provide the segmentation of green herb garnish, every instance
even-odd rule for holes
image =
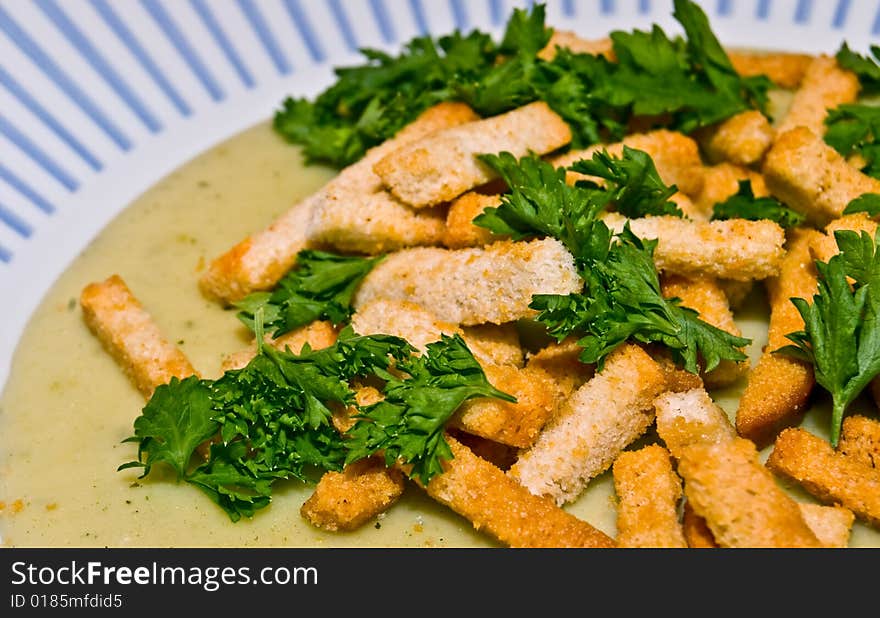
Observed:
[[[880,145],[877,141],[877,137],[880,133],[880,107],[875,105],[857,104],[845,104],[828,111],[825,121],[826,129],[824,140],[844,157],[849,158],[855,155],[862,159],[861,170],[866,174],[880,179]]]
[[[805,221],[804,215],[791,209],[775,198],[769,196],[765,197],[755,197],[750,180],[740,180],[738,192],[723,202],[715,204],[713,208],[712,220],[725,220],[738,218],[756,221],[761,220],[771,220],[786,228],[796,227]]]
[[[834,447],[838,444],[843,416],[849,406],[880,371],[880,253],[876,244],[877,239],[866,232],[858,233],[846,230],[837,230],[834,235],[840,252],[827,262],[815,261],[819,276],[817,295],[813,296],[811,304],[804,298],[791,298],[804,321],[805,329],[786,335],[795,344],[786,346],[777,351],[813,364],[817,383],[830,393],[832,398],[831,442]]]

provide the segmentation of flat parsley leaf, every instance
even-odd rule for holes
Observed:
[[[461,337],[443,335],[440,341],[428,344],[425,355],[411,357],[396,364],[395,370],[407,374],[403,379],[387,372],[383,400],[362,409],[354,426],[346,432],[347,462],[355,461],[382,451],[388,466],[400,461],[413,467],[409,475],[427,484],[433,476],[442,472],[442,460],[453,458],[444,436],[445,424],[465,400],[475,397],[492,397],[515,403],[515,398],[498,390],[489,383],[480,365],[474,358]]]
[[[251,294],[233,305],[239,310],[238,317],[251,330],[255,329],[254,316],[262,309],[266,327],[274,329],[273,336],[277,337],[294,329],[320,319],[328,320],[335,325],[344,324],[350,317],[353,310],[351,306],[353,295],[364,278],[384,256],[369,257],[345,256],[316,250],[303,250],[298,254],[295,267],[282,278],[272,292],[259,292]]]
[[[880,57],[880,46],[870,45],[870,52],[872,57],[858,54],[850,48],[847,43],[843,43],[835,57],[840,67],[853,72],[858,76],[862,89],[862,94],[874,94],[880,91],[880,66],[877,61]]]
[[[864,104],[844,104],[828,111],[825,121],[826,128],[824,140],[844,157],[849,158],[855,155],[861,158],[860,169],[869,176],[880,178],[880,145],[877,141],[877,137],[880,133],[880,106]]]
[[[872,218],[880,215],[880,194],[872,193],[866,193],[850,201],[841,214],[845,215],[863,212],[867,213]]]
[[[840,430],[845,411],[873,378],[880,374],[880,252],[877,245],[877,239],[866,232],[835,231],[835,238],[840,252],[827,262],[816,261],[819,276],[818,291],[810,303],[804,298],[791,298],[804,321],[804,329],[786,335],[794,344],[785,346],[775,352],[791,355],[813,364],[817,383],[832,395],[831,444],[836,446],[839,440]]]
[[[713,206],[712,220],[724,220],[738,218],[749,220],[771,220],[786,228],[795,227],[802,224],[805,220],[805,215],[791,209],[778,200],[772,197],[755,197],[750,180],[740,180],[738,192],[726,200]]]

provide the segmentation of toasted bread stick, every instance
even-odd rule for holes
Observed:
[[[762,170],[767,185],[772,194],[793,209],[805,215],[812,224],[822,226],[841,216],[847,205],[854,199],[866,193],[880,193],[880,181],[868,176],[849,164],[835,149],[825,143],[817,133],[805,127],[797,127],[779,135],[764,159]]]
[[[461,327],[462,335],[469,348],[477,359],[488,364],[507,365],[520,368],[524,366],[525,356],[516,322],[510,322],[502,324],[482,324]]]
[[[789,89],[795,89],[801,84],[808,68],[816,57],[808,54],[787,52],[760,52],[746,51],[738,50],[728,50],[728,55],[736,71],[741,75],[747,77],[765,75],[780,88]]]
[[[665,297],[681,299],[681,305],[697,312],[702,320],[724,331],[736,336],[741,336],[741,331],[735,321],[726,295],[715,279],[708,277],[684,277],[668,274],[661,279],[661,291]],[[702,378],[707,387],[712,388],[732,384],[748,371],[748,361],[737,362],[724,360],[713,371],[703,372]]]
[[[620,233],[628,221],[633,233],[640,238],[658,240],[653,259],[659,271],[691,277],[705,276],[742,281],[749,280],[761,280],[777,274],[784,254],[785,232],[779,225],[770,220],[752,221],[741,219],[719,220],[708,222],[693,221],[673,216],[651,216],[629,219],[617,213],[604,213],[601,218],[613,231]]]
[[[753,193],[757,198],[770,195],[765,182],[761,174],[750,168],[728,162],[722,162],[714,165],[704,166],[703,171],[703,181],[700,193],[694,199],[695,206],[708,218],[712,216],[714,206],[725,201],[739,192],[739,181],[748,180]]]
[[[686,391],[676,392],[665,392],[654,400],[657,432],[674,458],[678,458],[683,448],[694,443],[718,443],[731,441],[736,435],[734,428],[724,410],[714,402],[706,390],[701,387]]]
[[[86,324],[147,400],[151,397],[156,387],[169,382],[172,377],[183,378],[197,374],[183,352],[163,335],[159,327],[119,275],[113,275],[106,280],[87,285],[81,293],[80,302]]]
[[[432,478],[425,488],[428,495],[468,519],[476,529],[485,532],[502,543],[511,547],[554,548],[580,547],[585,548],[609,548],[615,546],[614,540],[602,531],[562,509],[548,499],[533,495],[500,469],[476,455],[457,441],[447,436],[454,458],[444,462],[444,472]]]
[[[681,448],[678,457],[678,472],[683,479],[685,494],[694,511],[704,518],[716,541],[722,547],[762,548],[767,547],[822,547],[821,543],[806,523],[796,502],[785,493],[777,483],[771,472],[760,463],[759,454],[752,441],[737,437],[731,440],[712,443],[694,443]]]
[[[635,451],[625,451],[618,456],[612,467],[614,484],[617,497],[617,547],[642,548],[682,548],[687,546],[678,516],[678,503],[682,496],[681,481],[674,471],[668,451],[660,445],[651,445]]]
[[[368,302],[380,298],[411,301],[453,323],[467,325],[487,323],[501,324],[536,315],[529,305],[533,294],[568,294],[580,290],[583,284],[575,268],[573,257],[558,240],[547,238],[528,242],[500,241],[485,247],[454,250],[435,248],[415,248],[402,250],[390,255],[367,275],[354,298],[354,306],[357,311]]]
[[[394,137],[372,149],[358,162],[346,168],[320,190],[295,204],[266,228],[251,235],[211,262],[199,282],[200,287],[207,296],[228,303],[242,298],[253,291],[269,289],[294,265],[297,253],[310,245],[313,234],[309,230],[313,216],[312,209],[330,199],[341,208],[361,212],[370,211],[359,202],[354,204],[350,199],[343,203],[338,201],[339,194],[353,195],[368,200],[381,189],[381,184],[372,172],[372,165],[385,154],[405,143],[419,139],[432,131],[473,120],[478,116],[467,106],[460,103],[441,103],[427,110]],[[436,223],[409,218],[416,229],[413,235],[417,238],[425,234],[427,240],[438,239],[443,230],[441,216]],[[376,211],[381,215],[395,212],[400,217],[406,217],[408,210],[399,205],[394,209],[393,205]],[[393,223],[393,227],[402,228],[403,224],[399,219],[385,219],[385,225]],[[326,210],[331,206],[322,206],[323,217],[327,218]]]
[[[624,146],[646,152],[652,159],[660,177],[668,185],[676,185],[681,192],[692,197],[700,193],[703,182],[702,172],[703,164],[697,142],[692,138],[682,133],[665,129],[659,129],[642,133],[634,133],[624,137],[622,141],[610,144],[598,144],[585,149],[571,151],[551,157],[550,161],[557,167],[568,167],[582,159],[591,159],[595,153],[604,150],[613,157],[622,157]],[[570,184],[585,177],[581,174],[570,172],[566,179]]]
[[[718,547],[714,537],[706,522],[706,520],[695,512],[691,504],[685,501],[683,509],[682,520],[682,530],[686,540],[688,547],[705,549]]]
[[[531,153],[544,154],[551,152],[569,143],[571,139],[571,132],[566,122],[542,102],[535,102],[502,114],[436,132],[414,143],[410,143],[392,151],[375,164],[374,170],[394,196],[415,208],[421,208],[446,202],[495,178],[491,170],[476,158],[480,154],[507,151],[518,157]]]
[[[453,201],[450,205],[446,220],[446,226],[443,237],[443,245],[453,249],[476,246],[482,246],[504,238],[493,233],[486,228],[475,225],[473,219],[484,212],[487,207],[497,207],[500,203],[500,196],[492,195],[486,195],[474,192],[468,192]]]
[[[766,116],[758,110],[750,110],[733,116],[722,122],[699,132],[698,139],[710,163],[728,162],[739,165],[749,166],[760,162],[772,143],[775,136],[775,130]]]
[[[799,428],[790,428],[782,431],[777,438],[766,464],[773,472],[798,484],[819,500],[827,504],[839,504],[848,508],[860,519],[874,526],[880,526],[880,471],[834,450],[828,441]]]
[[[872,468],[880,470],[880,421],[874,420],[861,415],[853,415],[845,418],[842,425],[841,436],[837,447],[839,452]]]
[[[583,348],[577,344],[577,338],[573,336],[559,343],[551,342],[527,358],[526,367],[533,372],[541,372],[549,379],[559,406],[575,391],[594,375],[595,365],[583,363],[580,359]]]
[[[301,515],[316,527],[332,532],[349,531],[359,528],[381,513],[385,512],[399,499],[405,488],[404,477],[401,471],[393,468],[387,468],[383,460],[376,458],[366,458],[348,465],[340,472],[329,471],[324,473],[312,494],[301,506]]]
[[[642,349],[632,344],[623,344],[608,356],[602,369],[572,395],[541,433],[533,446],[523,452],[507,473],[534,494],[551,498],[558,504],[569,502],[578,497],[592,478],[610,468],[617,456],[630,444],[644,433],[654,420],[653,401],[665,386],[665,375],[657,363]]]
[[[829,110],[842,104],[854,102],[857,98],[860,90],[859,80],[853,72],[841,68],[835,58],[822,54],[814,58],[809,65],[799,86],[793,97],[787,113],[780,121],[777,128],[780,133],[787,131],[796,127],[805,127],[818,135],[823,135],[825,130],[824,122]]]
[[[770,310],[768,341],[755,367],[750,370],[746,387],[740,399],[736,414],[736,427],[739,435],[752,440],[761,448],[770,444],[781,429],[795,424],[801,420],[816,381],[810,364],[773,352],[790,343],[786,335],[803,329],[804,322],[790,298],[799,297],[811,301],[817,290],[817,273],[812,259],[811,245],[821,233],[813,230],[797,228],[790,231],[786,254],[778,276],[766,280]]]
[[[265,342],[280,350],[290,349],[294,354],[299,354],[307,343],[312,350],[322,349],[333,345],[336,341],[338,332],[329,321],[316,321],[282,335],[276,339],[267,336]],[[240,369],[246,366],[256,355],[256,344],[252,343],[249,347],[226,355],[223,359],[221,365],[222,371]]]

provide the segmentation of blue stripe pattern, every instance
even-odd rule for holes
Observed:
[[[37,44],[12,18],[0,4],[0,28],[52,81],[72,99],[92,121],[102,129],[119,148],[125,151],[129,150],[132,145],[131,141],[79,87]]]
[[[429,34],[430,30],[423,6],[421,0],[409,0],[410,8],[415,22],[420,34],[425,35]]]
[[[802,24],[809,23],[812,11],[812,0],[798,0],[795,11],[794,20],[797,23]]]
[[[641,14],[648,14],[651,10],[651,4],[650,0],[639,0],[638,9]]]
[[[18,83],[4,68],[0,65],[0,83],[25,107],[38,118],[60,139],[82,158],[84,162],[95,171],[100,171],[103,166],[96,156],[91,153],[80,141]]]
[[[205,0],[190,0],[191,5],[202,21],[216,43],[232,66],[244,86],[250,89],[255,86],[255,80],[230,40],[216,19],[213,13]]]
[[[343,7],[341,0],[329,0],[328,4],[332,14],[339,28],[345,42],[350,51],[354,51],[358,49],[359,45],[347,15]]]
[[[467,9],[463,0],[450,0],[450,7],[456,28],[461,31],[465,31],[469,29],[469,19]]]
[[[282,75],[288,75],[292,70],[291,66],[286,56],[271,31],[258,7],[254,4],[253,0],[238,0],[238,5],[273,62],[278,72]]]
[[[832,19],[832,26],[835,28],[840,29],[845,26],[851,5],[851,0],[839,0]]]
[[[562,6],[563,8],[563,14],[569,17],[574,17],[576,14],[575,4],[574,0],[563,0]]]
[[[396,39],[396,35],[394,29],[391,19],[383,0],[369,0],[369,4],[383,39],[387,43],[394,43]]]
[[[771,5],[771,0],[759,0],[757,4],[756,13],[756,18],[763,20],[768,19],[770,13]]]
[[[0,114],[0,134],[4,135],[29,157],[70,191],[75,191],[80,184],[76,180],[39,147],[4,117]]]
[[[21,179],[0,162],[0,178],[15,189],[46,214],[54,214],[55,208],[51,203],[28,184]]]
[[[608,15],[612,14],[616,12],[616,8],[614,0],[600,0],[600,12],[604,15]]]
[[[11,262],[13,256],[11,252],[7,249],[4,246],[0,245],[0,261],[7,263]]]
[[[220,101],[225,98],[225,94],[211,73],[158,0],[141,0],[141,3],[169,40],[187,64],[190,69],[197,78],[214,101]]]
[[[717,14],[721,16],[729,16],[732,12],[732,4],[731,0],[718,0]]]
[[[0,205],[0,222],[3,223],[21,237],[27,239],[33,234],[33,227],[1,203]]]
[[[504,0],[489,0],[489,7],[492,24],[497,26],[503,23],[505,16],[505,6]]]
[[[314,29],[306,13],[298,0],[285,0],[285,6],[294,24],[301,36],[312,58],[316,62],[323,62],[326,58],[326,54],[320,42],[320,39]]]
[[[145,49],[127,26],[110,6],[107,0],[89,0],[95,10],[117,37],[128,49],[160,89],[167,97],[182,116],[187,117],[192,114],[192,109],[178,92]]]
[[[59,30],[80,53],[92,67],[108,84],[138,117],[148,130],[155,133],[161,130],[162,126],[156,117],[138,97],[129,86],[61,9],[54,0],[34,0],[40,8]]]

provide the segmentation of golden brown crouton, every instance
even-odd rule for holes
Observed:
[[[685,277],[673,275],[666,275],[661,280],[661,291],[665,298],[677,298],[681,300],[681,305],[697,312],[702,320],[724,331],[736,336],[741,336],[741,331],[737,325],[723,289],[711,277]],[[724,360],[715,369],[702,375],[702,379],[708,388],[724,386],[733,383],[748,371],[748,360],[739,362]]]
[[[654,419],[653,401],[666,385],[664,373],[655,361],[639,347],[631,344],[623,344],[608,356],[602,369],[572,395],[541,433],[533,446],[524,452],[507,473],[536,495],[548,496],[560,504],[576,499],[592,478],[608,469],[623,450],[646,431]]]
[[[762,197],[770,194],[761,174],[749,168],[728,162],[724,162],[713,165],[704,167],[702,171],[703,175],[703,181],[700,192],[695,198],[695,205],[707,218],[712,216],[714,206],[725,201],[739,192],[739,181],[749,180],[751,188],[756,197]]]
[[[812,254],[814,259],[827,263],[833,256],[838,254],[839,250],[835,236],[835,232],[845,230],[858,232],[867,232],[873,237],[876,233],[878,224],[865,213],[855,213],[843,216],[830,222],[824,229],[824,234],[814,238],[812,246]]]
[[[372,171],[372,165],[386,153],[435,130],[473,120],[478,117],[467,105],[452,102],[439,104],[427,110],[394,137],[367,152],[361,160],[347,167],[318,191],[295,204],[266,228],[249,236],[211,262],[198,284],[205,295],[225,303],[236,301],[255,291],[269,289],[294,265],[297,253],[315,242],[342,238],[338,228],[347,222],[350,227],[366,227],[370,221],[379,219],[389,231],[398,233],[397,246],[438,243],[444,227],[442,213],[429,213],[420,219],[412,216],[408,209],[392,200],[382,198],[381,183]]]
[[[673,216],[651,216],[629,219],[617,213],[604,213],[601,218],[614,232],[619,233],[628,221],[633,234],[644,239],[657,239],[658,243],[654,253],[655,264],[661,272],[692,277],[704,276],[736,280],[761,280],[777,274],[784,254],[785,232],[777,223],[768,220],[752,221],[741,219],[719,220],[708,222],[693,221]]]
[[[596,39],[586,39],[571,31],[554,29],[552,36],[545,47],[536,55],[543,60],[550,61],[555,57],[558,48],[564,48],[575,54],[603,55],[613,60],[612,40],[607,37]]]
[[[487,166],[477,159],[477,155],[507,151],[518,157],[531,153],[542,154],[551,152],[569,143],[572,137],[568,124],[544,102],[535,102],[502,114],[436,132],[414,143],[405,145],[389,153],[375,164],[374,170],[392,194],[405,203],[415,208],[421,208],[446,202],[493,179],[495,175]]]
[[[652,159],[660,177],[668,185],[676,185],[681,192],[688,196],[698,195],[703,184],[702,171],[703,164],[697,142],[692,138],[680,132],[662,129],[641,133],[628,134],[621,142],[610,144],[598,144],[582,150],[574,150],[549,158],[556,167],[568,167],[582,159],[591,159],[594,153],[604,150],[610,155],[616,157],[622,157],[624,146],[646,152]],[[567,180],[570,184],[585,177],[571,171],[567,176]]]
[[[452,249],[485,245],[504,238],[493,233],[486,228],[475,225],[473,219],[484,212],[487,207],[497,207],[500,203],[500,196],[492,195],[486,195],[474,192],[468,192],[454,200],[450,205],[446,220],[446,226],[443,237],[443,245]]]
[[[874,420],[861,415],[847,416],[843,421],[841,435],[837,446],[839,452],[872,468],[880,470],[880,421]]]
[[[386,468],[384,461],[379,458],[366,458],[348,465],[340,472],[330,471],[323,474],[313,493],[301,506],[301,515],[316,527],[333,532],[355,530],[391,507],[403,493],[405,487],[403,474],[400,470]]]
[[[526,366],[531,372],[542,372],[550,380],[558,405],[562,404],[570,395],[594,375],[595,365],[583,363],[580,359],[583,348],[577,344],[577,337],[570,337],[562,342],[551,342],[533,354],[528,355]]]
[[[834,450],[829,442],[800,428],[790,428],[782,431],[777,438],[766,464],[773,472],[800,485],[814,497],[826,504],[840,504],[850,509],[857,517],[875,526],[880,526],[880,471]]]
[[[817,231],[798,228],[790,231],[786,255],[783,260],[779,275],[766,281],[770,307],[767,344],[755,367],[749,372],[747,385],[740,399],[736,415],[736,427],[739,435],[752,440],[760,447],[768,445],[783,428],[796,424],[802,418],[815,382],[813,371],[809,364],[784,355],[774,354],[776,350],[791,343],[785,335],[804,329],[804,322],[790,298],[799,297],[811,301],[817,290],[817,274],[811,255],[811,244],[821,235]]]
[[[608,535],[557,506],[550,500],[532,494],[494,465],[476,455],[457,441],[447,436],[454,458],[444,462],[444,472],[431,479],[426,488],[428,495],[470,520],[477,530],[481,530],[508,546],[543,548],[583,547],[614,547],[615,543]]]
[[[295,354],[301,353],[303,347],[308,344],[313,351],[331,346],[336,342],[338,332],[329,321],[315,321],[273,339],[267,335],[265,339],[266,343],[280,350],[288,349]],[[221,366],[222,371],[226,371],[243,368],[256,356],[256,344],[252,343],[248,348],[226,355],[223,360]]]
[[[575,268],[573,257],[558,240],[550,238],[526,242],[500,241],[484,247],[454,250],[435,248],[416,248],[403,250],[390,255],[367,275],[354,299],[354,306],[357,311],[368,302],[380,298],[412,301],[453,323],[468,325],[487,323],[502,324],[535,315],[535,311],[528,306],[533,294],[568,294],[580,290],[583,284]]]
[[[724,410],[714,402],[706,390],[702,387],[687,391],[675,392],[665,392],[654,400],[657,433],[673,456],[677,458],[685,446],[700,443],[712,444],[731,441],[736,436],[734,428]]]
[[[617,497],[617,547],[644,548],[682,548],[687,546],[678,517],[678,503],[682,496],[681,481],[673,470],[669,453],[661,446],[651,445],[635,451],[625,451],[618,456],[612,467],[614,484]]]
[[[778,131],[781,133],[797,127],[805,127],[817,135],[823,135],[825,130],[824,122],[829,110],[842,104],[854,102],[858,96],[860,88],[859,80],[853,72],[841,68],[835,58],[823,54],[815,57],[809,65],[789,107],[787,114],[778,122]]]
[[[173,376],[182,379],[197,373],[181,350],[164,337],[160,329],[120,276],[114,275],[103,281],[87,285],[81,293],[80,302],[86,324],[146,399],[150,398],[156,387],[168,383]]]
[[[459,430],[453,427],[448,427],[447,430],[452,437],[469,449],[476,455],[497,467],[506,471],[516,461],[518,450],[517,448],[497,442]]]
[[[868,176],[852,166],[833,148],[825,143],[818,134],[805,127],[797,127],[779,135],[765,157],[762,168],[765,181],[772,194],[793,209],[805,215],[812,224],[822,226],[842,215],[845,208],[852,200],[866,193],[880,193],[880,181]]]
[[[693,548],[717,548],[718,546],[711,531],[708,526],[705,519],[696,513],[691,505],[685,500],[683,511],[682,520],[682,528],[688,547]]]
[[[360,306],[352,316],[351,325],[355,332],[361,335],[386,334],[404,338],[420,352],[425,352],[429,343],[438,342],[443,334],[448,335],[461,334],[461,330],[456,324],[441,320],[432,312],[421,306],[411,302],[382,298],[378,298]]]
[[[716,541],[722,547],[743,547],[750,548],[773,547],[822,547],[821,543],[806,523],[796,502],[782,490],[769,470],[760,463],[759,453],[751,441],[737,437],[730,441],[690,444],[680,449],[678,459],[678,472],[684,480],[685,495],[696,513],[704,518]]]
[[[780,88],[789,89],[795,89],[801,84],[808,68],[814,60],[814,56],[808,54],[787,52],[760,52],[740,50],[729,50],[728,55],[736,71],[741,75],[747,77],[765,75]]]
[[[775,132],[768,118],[758,110],[751,110],[738,114],[699,133],[698,139],[703,148],[707,158],[712,163],[729,162],[734,164],[748,166],[760,162],[774,139]]]
[[[509,365],[515,367],[524,367],[524,351],[521,345],[517,326],[515,322],[501,324],[481,324],[461,327],[462,336],[470,350],[481,363],[500,365]]]

